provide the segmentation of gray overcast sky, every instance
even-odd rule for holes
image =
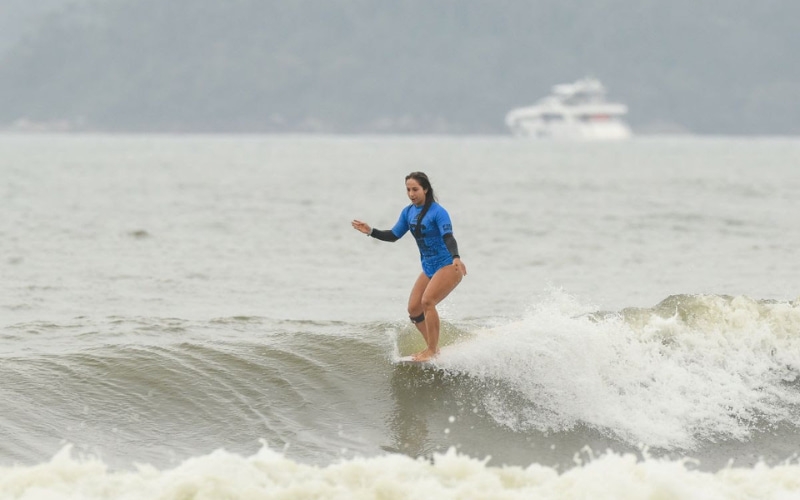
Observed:
[[[256,1],[219,2],[215,0],[36,0],[4,0],[0,17],[0,127],[24,120],[90,129],[137,130],[506,133],[502,120],[507,109],[534,102],[554,85],[591,74],[600,78],[610,90],[611,97],[630,106],[629,120],[637,132],[682,131],[711,134],[800,134],[800,39],[795,21],[800,18],[800,1],[693,0],[652,1],[616,0],[566,0],[559,2],[512,0],[399,0],[391,2],[340,0]]]

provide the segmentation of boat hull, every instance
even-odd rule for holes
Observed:
[[[538,121],[518,120],[508,125],[514,136],[541,139],[584,140],[624,140],[632,137],[632,131],[625,123],[619,122],[593,123],[562,123],[545,125]]]

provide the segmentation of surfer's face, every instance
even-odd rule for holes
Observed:
[[[420,206],[424,204],[426,199],[426,192],[419,183],[418,181],[410,177],[406,182],[407,194],[412,203],[417,206]]]

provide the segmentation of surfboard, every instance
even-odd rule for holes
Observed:
[[[429,367],[433,368],[437,366],[433,360],[425,361],[417,361],[412,358],[414,357],[410,355],[401,357],[396,360],[395,364],[402,365],[416,366],[423,367]]]

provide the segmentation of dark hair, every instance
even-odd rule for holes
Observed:
[[[431,204],[435,201],[437,201],[432,187],[427,175],[422,172],[417,171],[409,174],[405,177],[405,180],[413,179],[417,181],[426,193],[426,197],[424,206],[417,219],[416,228],[413,233],[417,238],[421,237],[422,231],[422,221],[430,208]]]

